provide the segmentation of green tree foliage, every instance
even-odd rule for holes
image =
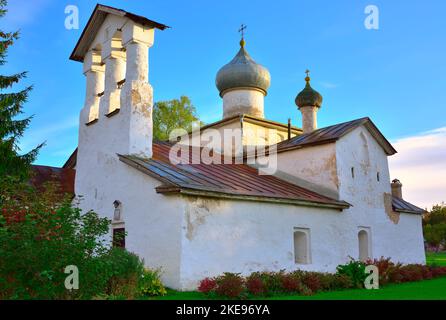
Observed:
[[[23,179],[28,176],[29,166],[35,159],[39,150],[43,146],[41,145],[25,154],[19,155],[18,139],[23,136],[25,130],[31,121],[31,117],[20,119],[16,119],[17,116],[23,113],[22,109],[23,105],[27,100],[32,87],[30,86],[17,92],[12,92],[12,87],[21,80],[26,77],[26,71],[11,75],[0,75],[0,179],[8,176]],[[17,40],[19,36],[18,32],[4,32],[0,30],[0,65],[5,65],[8,48]],[[7,0],[0,0],[0,17],[3,17],[7,12],[6,8]]]
[[[155,103],[153,111],[153,136],[154,140],[169,140],[169,134],[175,129],[184,129],[191,132],[193,123],[200,121],[196,115],[196,110],[191,101],[187,96],[181,96],[180,99],[175,99],[167,101],[162,101]]]
[[[63,198],[56,184],[47,184],[43,191],[37,191],[23,182],[23,184],[7,185],[7,189],[3,192],[3,200],[0,205],[0,299],[88,299],[101,295],[111,295],[132,298],[139,294],[138,283],[143,273],[143,263],[138,257],[120,248],[111,249],[108,237],[111,222],[107,219],[101,218],[94,212],[83,213],[80,209],[71,206],[71,198]],[[79,289],[69,291],[65,286],[65,280],[68,275],[64,273],[66,266],[75,265],[79,271]]]
[[[446,245],[446,206],[443,202],[443,204],[433,206],[432,210],[427,214],[423,218],[423,225],[424,237],[428,244],[438,249],[440,248],[440,245]]]

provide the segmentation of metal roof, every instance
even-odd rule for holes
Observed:
[[[287,150],[323,144],[334,142],[353,130],[362,125],[364,125],[385,151],[388,155],[392,155],[397,152],[390,143],[373,123],[370,118],[366,117],[338,124],[315,130],[315,131],[297,136],[289,140],[286,140],[277,144],[277,151],[282,152]]]
[[[158,193],[176,193],[224,198],[230,198],[301,205],[334,208],[341,210],[350,207],[348,203],[329,198],[270,175],[259,175],[258,170],[245,164],[218,164],[205,164],[200,161],[196,164],[172,164],[169,160],[169,154],[172,144],[165,142],[154,142],[153,147],[153,157],[148,159],[127,155],[119,155],[120,160],[129,165],[165,183],[156,189]],[[189,159],[199,159],[201,148],[190,148]]]
[[[400,212],[418,214],[424,214],[426,211],[400,198],[393,196],[392,199],[392,206],[394,211],[396,212]]]
[[[124,10],[108,6],[97,4],[84,29],[73,51],[70,56],[71,60],[82,62],[92,42],[93,42],[97,32],[106,18],[108,14],[112,14],[117,16],[129,18],[131,20],[142,25],[147,26],[153,27],[162,30],[169,28],[168,26],[135,14],[128,12]]]
[[[30,182],[34,187],[39,188],[43,187],[44,183],[51,181],[59,183],[62,193],[68,193],[74,195],[75,193],[74,187],[75,175],[75,170],[70,168],[62,168],[46,166],[36,165],[32,165],[32,174]]]

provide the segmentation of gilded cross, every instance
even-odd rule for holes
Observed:
[[[305,72],[307,76],[308,78],[309,76],[310,72],[311,71],[307,69]]]

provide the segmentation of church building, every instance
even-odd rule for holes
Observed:
[[[154,141],[152,137],[152,114],[154,90],[149,81],[149,48],[153,46],[155,33],[167,29],[165,25],[126,11],[102,5],[97,5],[72,53],[71,59],[82,63],[86,82],[85,104],[80,111],[78,147],[61,170],[74,170],[74,192],[84,211],[92,210],[112,221],[110,237],[113,243],[139,255],[149,268],[161,268],[164,285],[178,290],[195,290],[200,280],[227,272],[247,274],[257,271],[304,270],[335,272],[337,266],[350,260],[389,257],[397,263],[425,263],[422,223],[423,210],[403,199],[401,182],[390,179],[388,159],[397,152],[372,121],[367,117],[318,128],[317,113],[324,110],[322,95],[312,88],[309,72],[295,101],[302,116],[301,128],[266,119],[264,100],[270,85],[271,77],[267,68],[255,62],[246,49],[248,45],[242,37],[239,52],[216,73],[216,86],[222,101],[222,119],[216,122],[177,136],[175,141]],[[220,162],[194,158],[194,153],[202,156],[204,149],[214,159],[230,160]],[[177,162],[171,158],[178,150],[182,151]],[[219,135],[225,137],[220,141],[208,139]],[[191,150],[192,156],[182,153]]]

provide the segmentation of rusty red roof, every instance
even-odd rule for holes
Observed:
[[[155,189],[160,193],[178,193],[196,195],[245,199],[250,200],[296,204],[310,206],[328,207],[342,210],[349,207],[348,203],[329,198],[299,186],[270,175],[259,175],[258,170],[245,164],[205,164],[201,162],[194,164],[172,164],[169,159],[169,153],[173,144],[165,142],[154,142],[153,147],[153,157],[149,159],[128,155],[119,155],[121,161],[159,180],[165,184]],[[200,148],[193,148],[189,155],[189,159],[200,153]]]
[[[292,139],[283,141],[277,144],[277,151],[282,152],[288,150],[311,146],[335,142],[348,133],[360,126],[364,125],[385,151],[388,155],[392,155],[397,152],[390,143],[373,123],[370,118],[366,117],[322,128],[311,132],[294,137]]]
[[[74,195],[75,193],[74,188],[75,174],[75,170],[70,168],[62,168],[46,166],[38,165],[32,165],[32,175],[30,181],[31,184],[37,188],[41,188],[44,183],[51,181],[55,182],[60,184],[62,193],[68,193]]]

